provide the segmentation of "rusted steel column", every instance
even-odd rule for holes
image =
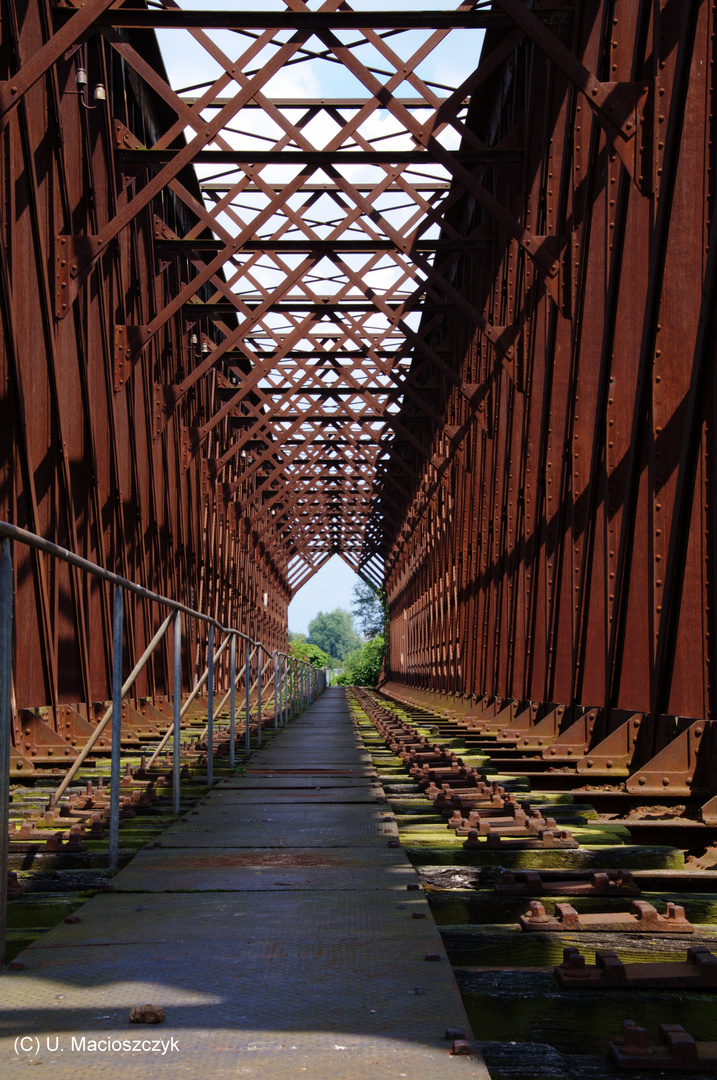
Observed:
[[[0,548],[0,969],[3,965],[6,936],[9,815],[10,747],[12,727],[12,633],[13,611],[13,573],[10,540],[4,539]]]

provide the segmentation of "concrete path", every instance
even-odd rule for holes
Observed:
[[[114,878],[115,893],[96,896],[79,911],[82,922],[52,929],[18,957],[26,969],[0,975],[0,1068],[7,1076],[75,1080],[99,1073],[104,1079],[163,1076],[236,1080],[324,1080],[434,1080],[437,1075],[457,1080],[490,1080],[480,1057],[450,1057],[446,1028],[469,1030],[457,987],[423,893],[406,887],[418,881],[402,850],[388,845],[397,833],[370,760],[352,723],[343,690],[326,693],[252,757],[248,776],[220,782],[202,804],[160,837],[160,845],[141,852]],[[159,1026],[128,1024],[129,1008],[147,1003],[165,1007],[167,1020]]]

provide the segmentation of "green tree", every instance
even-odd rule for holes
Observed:
[[[384,632],[385,624],[385,590],[376,588],[360,578],[353,588],[353,601],[351,610],[361,631],[368,637],[372,638]]]
[[[328,613],[319,612],[315,618],[309,623],[309,632],[308,641],[312,644],[316,645],[331,656],[343,660],[360,646],[361,642],[359,635],[355,631],[350,613],[344,609],[338,608]]]
[[[375,686],[379,680],[384,652],[384,639],[382,635],[378,635],[349,656],[346,662],[345,671],[335,679],[336,685]]]
[[[303,635],[293,635],[289,643],[289,655],[293,656],[302,661],[309,663],[318,668],[329,668],[333,667],[332,658],[325,652],[316,645],[308,642]],[[296,640],[300,638],[303,640]]]

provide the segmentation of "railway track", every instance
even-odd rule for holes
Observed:
[[[716,1021],[717,961],[717,829],[701,820],[699,800],[665,798],[659,802],[627,793],[623,784],[582,784],[573,770],[527,776],[525,753],[513,762],[495,735],[473,736],[467,723],[415,703],[355,687],[351,706],[399,825],[400,841],[418,870],[434,916],[440,928],[470,1019],[493,1080],[590,1080],[612,1076],[712,1076],[717,1070]]]

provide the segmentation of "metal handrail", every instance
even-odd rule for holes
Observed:
[[[258,645],[251,637],[235,628],[226,628],[213,617],[199,612],[179,602],[152,591],[101,567],[94,563],[32,533],[4,521],[0,521],[0,535],[19,542],[48,554],[139,596],[200,620],[211,625],[221,633],[231,633],[252,643]]]
[[[112,723],[109,842],[109,868],[117,868],[119,847],[118,837],[121,740],[121,702],[173,622],[174,626],[173,720],[152,757],[152,762],[173,735],[173,811],[178,817],[180,810],[180,720],[205,683],[207,687],[207,785],[213,784],[213,727],[216,716],[230,697],[230,767],[235,763],[236,688],[242,673],[245,677],[246,715],[245,728],[246,752],[250,752],[250,692],[258,685],[257,745],[261,745],[261,676],[274,660],[274,729],[286,723],[295,708],[299,712],[325,687],[325,676],[319,679],[319,669],[280,650],[270,651],[249,635],[233,627],[224,627],[217,619],[139,585],[37,535],[0,520],[0,966],[3,958],[6,932],[10,758],[12,727],[12,632],[13,576],[10,540],[35,549],[114,585],[112,705],[108,708],[59,786],[52,802],[57,802],[79,769],[107,724],[116,716],[117,723]],[[122,661],[125,591],[170,609],[169,613],[126,680],[122,682]],[[207,624],[207,667],[182,707],[181,700],[181,614]],[[230,689],[214,713],[214,661],[230,646]],[[243,671],[236,675],[236,639],[245,641],[247,659]],[[250,686],[250,662],[256,653],[259,657],[258,679]],[[215,653],[214,631],[227,637]],[[261,650],[270,658],[261,666]]]

